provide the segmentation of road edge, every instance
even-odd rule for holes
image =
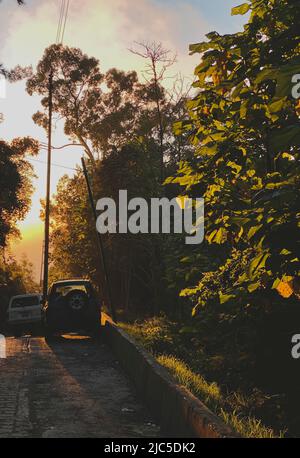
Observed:
[[[175,380],[166,369],[162,366],[130,336],[116,325],[106,314],[102,316],[102,330],[104,339],[111,349],[134,384],[138,393],[145,403],[156,420],[161,426],[163,431],[174,437],[225,438],[239,438],[238,434],[232,431],[217,415],[212,412],[197,398],[184,387],[177,384]]]

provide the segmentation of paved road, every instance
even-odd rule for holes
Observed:
[[[0,438],[5,437],[94,437],[117,438],[158,437],[159,428],[153,424],[146,410],[136,398],[133,388],[107,347],[88,338],[78,338],[74,336],[65,336],[46,342],[44,338],[30,337],[23,337],[19,339],[7,338],[7,359],[0,359]]]

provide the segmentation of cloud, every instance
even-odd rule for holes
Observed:
[[[188,43],[201,40],[209,28],[198,9],[187,0],[180,0],[172,4],[163,1],[151,0],[112,0],[108,2],[104,0],[71,0],[71,4],[65,36],[65,43],[71,46],[79,47],[84,51],[100,59],[104,71],[114,66],[125,69],[142,68],[143,63],[137,57],[130,54],[128,49],[134,41],[161,41],[166,47],[178,52],[178,68],[186,73],[192,73],[195,60],[188,56]],[[13,66],[17,64],[26,65],[31,64],[35,65],[43,53],[44,49],[56,39],[56,35],[60,2],[56,0],[33,0],[21,8],[9,8],[9,13],[7,17],[1,15],[0,24],[0,30],[6,30],[6,34],[2,38],[1,60],[5,61],[7,65]],[[2,8],[8,8],[4,2]]]
[[[74,14],[69,24],[69,30],[66,36],[67,43],[74,44],[100,59],[104,71],[114,66],[128,70],[133,68],[141,70],[145,63],[137,57],[131,54],[128,50],[135,41],[141,42],[146,41],[161,41],[165,47],[177,53],[178,57],[177,69],[188,75],[192,74],[195,63],[195,58],[191,58],[188,54],[188,43],[201,40],[209,28],[197,9],[185,0],[176,2],[176,6],[168,4],[164,1],[144,0],[135,1],[131,0],[113,0],[109,2],[102,0],[88,0],[88,8],[81,2],[74,0]],[[81,28],[82,33],[76,35],[77,28]],[[76,3],[79,9],[75,8]]]

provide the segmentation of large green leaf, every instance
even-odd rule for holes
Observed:
[[[231,12],[232,16],[237,15],[243,15],[247,13],[250,9],[250,5],[247,3],[245,3],[243,4],[233,8]]]
[[[230,300],[235,298],[236,296],[232,294],[224,294],[221,292],[219,292],[219,296],[220,304],[222,305],[230,301]]]
[[[255,273],[260,269],[265,267],[266,262],[270,255],[269,253],[261,253],[253,259],[251,263],[250,263],[248,275],[250,280],[254,280],[255,276]]]
[[[192,44],[189,46],[190,54],[192,55],[196,53],[202,53],[217,46],[210,42],[202,42],[200,43]]]

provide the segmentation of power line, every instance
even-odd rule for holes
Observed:
[[[61,33],[63,21],[64,15],[65,10],[66,0],[61,0],[61,4],[59,20],[57,32],[56,43],[59,44],[60,42]]]
[[[59,150],[69,147],[74,146],[81,147],[82,149],[82,145],[79,143],[68,143],[68,144],[58,147],[56,147],[52,146],[52,149],[55,150]],[[43,142],[41,142],[40,145],[41,145],[41,149],[47,149],[47,145]]]
[[[51,166],[57,167],[65,169],[74,171],[78,171],[78,169],[73,168],[54,163],[51,162]],[[37,159],[27,158],[28,161],[30,161],[43,164],[47,164],[47,162],[45,161],[39,160]]]
[[[63,43],[65,31],[67,21],[69,10],[70,0],[67,0],[66,10],[65,15],[64,23],[62,31],[61,43]]]
[[[56,43],[58,44],[62,44],[64,39],[65,32],[68,15],[69,12],[70,0],[61,0],[61,4],[60,11],[58,26],[57,30]]]
[[[58,44],[60,36],[62,23],[64,10],[65,6],[65,0],[61,0],[61,5],[59,19],[56,38],[56,43]]]

